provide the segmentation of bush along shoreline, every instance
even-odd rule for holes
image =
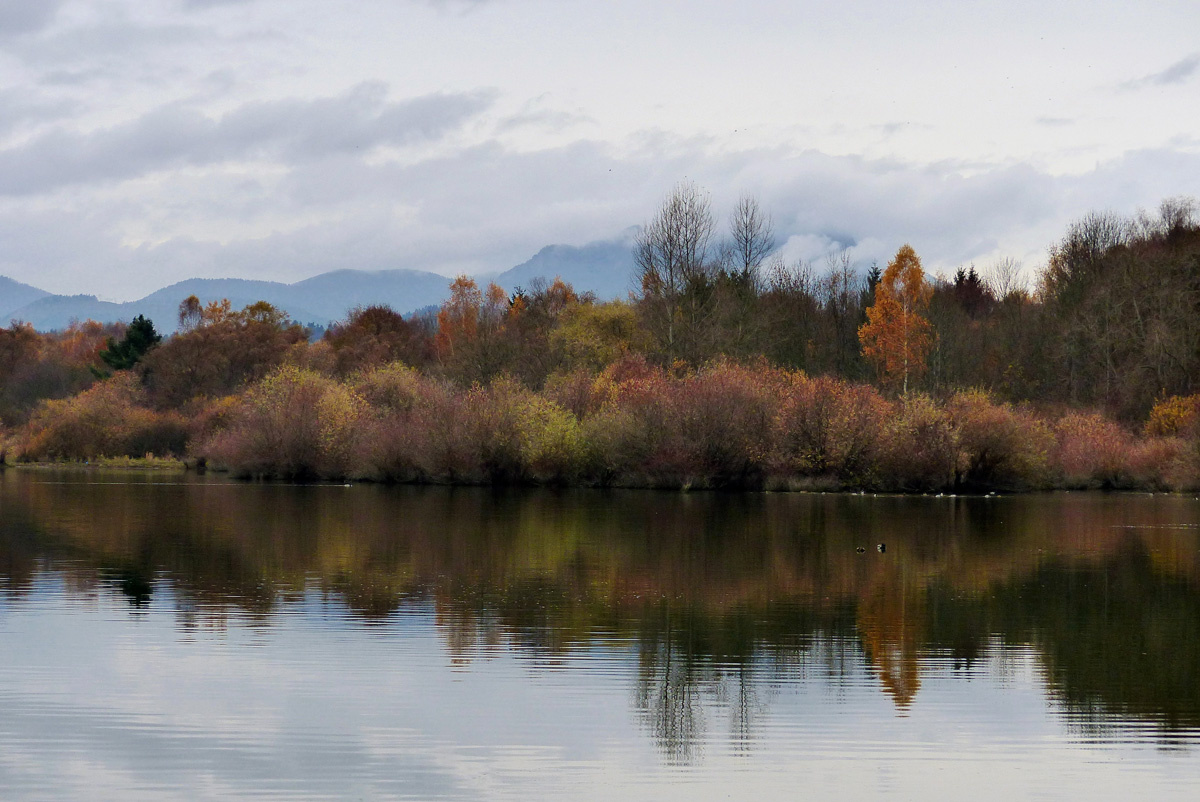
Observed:
[[[1102,415],[1074,410],[1040,410],[996,401],[983,391],[962,391],[940,402],[920,393],[889,399],[871,386],[771,367],[718,360],[696,370],[662,368],[633,354],[597,372],[581,370],[553,376],[538,393],[505,376],[464,389],[398,362],[338,379],[301,366],[283,365],[237,395],[210,401],[194,417],[145,407],[137,381],[118,375],[73,398],[47,404],[7,447],[20,460],[176,454],[237,477],[418,483],[769,490],[822,490],[908,492],[1012,492],[1057,489],[1191,490],[1200,486],[1200,397],[1166,399],[1155,407],[1143,432],[1135,434]]]

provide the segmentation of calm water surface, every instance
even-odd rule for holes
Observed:
[[[1200,501],[1191,496],[1068,494],[1001,498],[921,498],[772,494],[741,495],[262,485],[152,474],[0,471],[0,799],[655,799],[1192,799],[1200,797]]]

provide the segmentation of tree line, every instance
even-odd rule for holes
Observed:
[[[177,334],[163,340],[142,317],[127,327],[86,323],[45,335],[18,323],[0,331],[0,448],[19,460],[156,452],[211,459],[253,473],[336,475],[435,481],[544,481],[762,485],[771,481],[914,489],[1071,484],[1182,486],[1196,473],[1200,367],[1200,225],[1193,200],[1168,199],[1154,215],[1091,214],[1069,226],[1035,283],[1025,283],[1014,261],[929,278],[912,246],[901,246],[889,264],[858,273],[845,253],[817,266],[780,257],[771,217],[752,196],[739,199],[722,234],[707,193],[687,182],[676,187],[634,241],[635,289],[627,299],[603,302],[558,280],[507,290],[459,276],[437,313],[405,317],[382,305],[357,308],[310,343],[310,332],[264,301],[236,311],[227,302],[182,301]],[[309,447],[260,441],[235,447],[235,432],[271,432],[270,416],[312,417]],[[405,437],[408,456],[386,465],[351,442],[374,426],[376,444]],[[1072,437],[1089,439],[1094,471],[1072,464]],[[971,444],[976,421],[1009,444]],[[336,441],[342,457],[315,456]],[[834,444],[849,419],[859,428]]]

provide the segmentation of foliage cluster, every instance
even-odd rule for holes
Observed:
[[[7,328],[0,328],[0,426],[17,427],[25,423],[42,400],[67,398],[86,389],[95,381],[101,354],[110,339],[124,335],[124,327],[120,325],[104,325],[89,321],[82,324],[74,324],[63,331],[44,334],[36,331],[29,324],[13,323]]]
[[[695,369],[680,366],[668,370],[633,354],[596,373],[577,371],[556,376],[538,393],[506,375],[465,389],[397,362],[342,379],[289,365],[277,369],[236,399],[215,434],[193,447],[194,455],[243,475],[420,482],[576,484],[667,487],[817,487],[929,492],[1107,487],[1179,487],[1195,485],[1198,475],[1188,456],[1189,441],[1178,437],[1138,436],[1099,414],[1071,412],[1053,420],[997,400],[979,390],[960,392],[941,404],[924,393],[889,399],[868,385],[773,368],[765,363],[746,365],[720,360]]]
[[[177,411],[155,411],[146,406],[144,391],[136,377],[128,373],[121,374],[101,382],[73,397],[42,402],[23,429],[15,437],[11,450],[18,459],[94,459],[103,457],[184,454],[189,437],[188,421]]]

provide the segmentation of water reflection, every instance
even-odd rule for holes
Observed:
[[[1163,745],[1188,744],[1200,728],[1200,549],[1200,501],[1176,496],[1061,495],[1005,498],[924,498],[759,494],[738,495],[415,488],[256,485],[11,470],[0,477],[0,589],[6,606],[30,601],[52,577],[69,597],[120,597],[133,615],[166,606],[177,633],[227,633],[279,627],[282,615],[336,613],[365,632],[393,638],[397,619],[428,616],[442,651],[457,670],[515,655],[531,666],[595,665],[602,654],[629,667],[628,705],[668,765],[697,763],[701,746],[720,736],[737,752],[754,752],[780,696],[818,684],[840,695],[868,691],[889,703],[892,717],[910,716],[930,681],[968,684],[982,672],[1002,684],[1005,654],[1032,653],[1050,701],[1078,740],[1149,739]]]

